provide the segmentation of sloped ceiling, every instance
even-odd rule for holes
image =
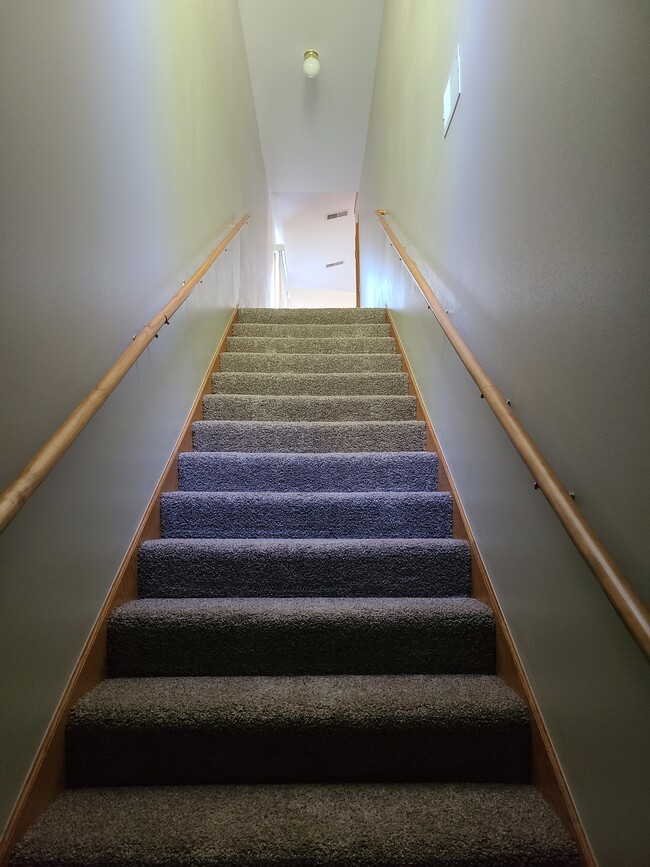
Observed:
[[[276,242],[285,244],[289,271],[289,288],[325,293],[351,293],[355,288],[353,200],[359,188],[370,112],[384,0],[238,0],[276,233]],[[317,49],[322,67],[317,78],[308,80],[302,69],[305,50]],[[328,223],[325,218],[326,211],[350,211],[349,218]],[[343,261],[345,265],[327,269],[326,263]]]
[[[293,193],[356,192],[359,187],[371,102],[383,5],[383,0],[239,0],[239,4],[268,184],[271,192]],[[321,69],[317,79],[308,79],[302,70],[304,51],[315,48],[320,54]]]

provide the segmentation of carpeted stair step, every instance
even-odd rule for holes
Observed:
[[[552,811],[532,785],[420,784],[304,785],[103,788],[65,791],[28,832],[12,861],[14,867],[170,867],[184,864],[193,867],[288,867],[415,867],[580,867],[577,850]]]
[[[157,539],[144,542],[138,553],[138,584],[140,596],[144,598],[223,597],[452,597],[468,595],[470,591],[470,552],[466,542],[455,539]]]
[[[194,451],[258,452],[342,452],[421,451],[425,450],[426,434],[425,423],[420,421],[362,422],[271,422],[202,421],[193,423],[192,427]]]
[[[264,337],[372,337],[391,336],[391,329],[388,323],[329,324],[289,323],[260,323],[234,322],[233,327],[233,336]]]
[[[495,661],[495,626],[492,611],[476,599],[466,598],[304,598],[138,599],[120,606],[110,617],[107,635],[110,677],[373,674],[494,674]]]
[[[163,494],[161,498],[161,536],[168,538],[391,538],[438,538],[452,536],[452,498],[448,492],[194,492],[176,491]]]
[[[257,322],[261,323],[286,324],[306,323],[315,324],[335,324],[386,323],[386,310],[382,308],[303,308],[285,309],[263,308],[240,308],[237,320],[241,323]]]
[[[266,421],[389,421],[416,420],[416,397],[407,395],[324,395],[288,395],[208,394],[203,397],[203,415],[205,420]]]
[[[220,357],[220,370],[227,372],[290,373],[348,373],[376,372],[381,373],[398,372],[402,371],[402,357],[396,353],[293,353],[289,354],[256,352],[225,352]]]
[[[495,675],[389,675],[375,676],[333,675],[315,676],[147,678],[107,679],[79,699],[71,710],[66,729],[66,767],[69,786],[300,782],[527,782],[529,775],[529,721],[523,701]]]
[[[344,337],[331,338],[229,337],[226,340],[228,352],[266,353],[281,354],[305,354],[309,353],[326,354],[342,353],[347,354],[380,353],[390,353],[395,351],[395,340],[389,337],[348,338]]]
[[[179,489],[183,491],[359,491],[437,491],[438,471],[437,454],[428,452],[314,453],[250,453],[186,452],[178,456]]]
[[[408,377],[406,373],[371,373],[264,373],[242,372],[219,372],[212,375],[212,393],[217,394],[232,394],[261,395],[265,394],[288,395],[294,394],[309,395],[406,395],[408,391]]]

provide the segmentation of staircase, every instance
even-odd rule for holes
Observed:
[[[67,726],[67,789],[27,834],[14,855],[13,865],[111,865],[496,865],[578,865],[577,849],[530,782],[529,723],[526,706],[495,674],[495,626],[491,610],[471,597],[467,543],[452,538],[451,495],[437,491],[437,456],[425,450],[425,432],[382,310],[241,310],[204,407],[204,420],[193,425],[194,451],[179,457],[179,490],[162,496],[162,538],[142,545],[139,561],[139,598],[116,610],[107,630],[110,676],[75,704]]]

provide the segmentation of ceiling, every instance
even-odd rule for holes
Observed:
[[[310,279],[310,288],[331,288],[333,280],[353,279],[353,270],[334,268],[325,273],[323,263],[349,259],[354,247],[354,220],[338,220],[336,229],[324,219],[325,212],[346,210],[359,187],[366,140],[384,0],[239,0],[240,11],[262,148],[276,229],[276,241],[286,245],[290,285],[305,287],[304,281]],[[302,69],[304,51],[317,49],[322,67],[317,78],[308,80]]]

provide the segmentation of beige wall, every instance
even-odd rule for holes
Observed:
[[[371,210],[385,207],[426,268],[432,285],[485,368],[496,381],[641,594],[650,599],[647,540],[650,499],[648,480],[649,215],[650,161],[650,6],[643,0],[386,0],[360,201],[363,305],[392,307],[419,382],[600,865],[635,867],[647,863],[650,835],[645,817],[649,793],[650,680],[644,662],[485,406],[378,229]],[[461,43],[463,93],[447,139],[442,137],[442,97],[456,43]]]
[[[4,823],[83,644],[184,421],[232,308],[238,303],[264,305],[271,264],[268,196],[237,5],[233,0],[5,0],[0,6],[0,348],[0,485],[4,487],[141,329],[199,264],[236,218],[249,211],[251,223],[145,354],[0,540],[0,659],[2,706],[0,717],[0,828]]]

